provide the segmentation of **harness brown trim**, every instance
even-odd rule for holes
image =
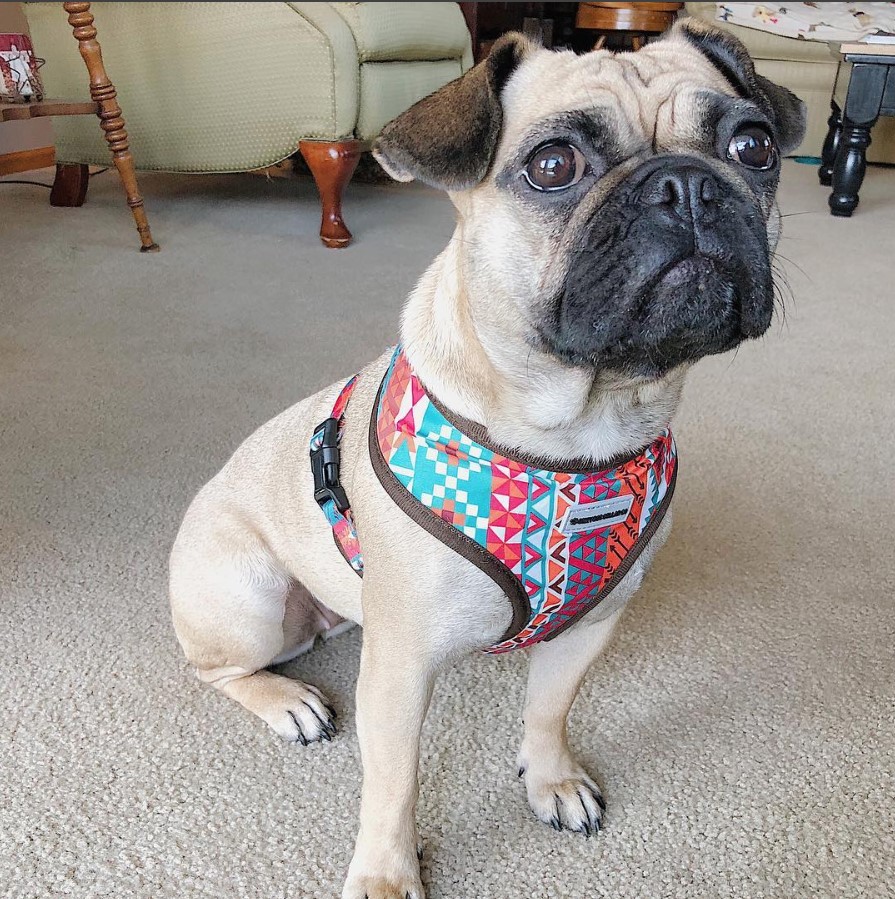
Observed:
[[[638,457],[647,449],[647,445],[632,453],[618,455],[603,462],[597,460],[581,458],[565,461],[543,456],[537,456],[516,452],[512,452],[494,442],[485,426],[454,413],[442,404],[423,384],[423,388],[429,400],[448,422],[474,441],[497,455],[532,468],[553,473],[559,472],[573,474],[589,474],[595,471],[608,471],[626,465]]]
[[[528,597],[521,584],[512,571],[485,549],[421,503],[402,485],[389,466],[382,452],[377,433],[377,419],[381,396],[388,374],[387,370],[378,389],[371,414],[368,437],[369,451],[373,469],[382,486],[398,507],[416,523],[489,576],[504,592],[511,604],[513,615],[509,626],[498,642],[502,642],[513,637],[523,629],[531,618],[532,610]]]

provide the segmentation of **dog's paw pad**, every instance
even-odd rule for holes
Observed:
[[[558,831],[565,829],[580,833],[588,837],[599,832],[602,828],[606,805],[599,788],[583,769],[571,772],[562,777],[540,778],[530,769],[524,773],[530,806],[538,818]]]
[[[334,720],[336,716],[335,710],[323,694],[313,686],[293,681],[276,703],[265,710],[262,716],[277,734],[289,743],[297,743],[303,746],[320,741],[331,741],[336,732]]]

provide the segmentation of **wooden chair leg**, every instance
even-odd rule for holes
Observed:
[[[85,164],[57,164],[55,177],[50,196],[50,205],[57,207],[80,207],[84,204],[89,182],[89,167]]]
[[[360,156],[361,142],[351,139],[335,142],[310,140],[300,141],[299,149],[310,169],[321,197],[322,211],[320,239],[328,248],[345,248],[353,237],[342,219],[342,193],[353,174]]]
[[[100,105],[99,114],[100,123],[127,196],[127,203],[132,212],[141,241],[141,252],[157,252],[160,248],[153,240],[144,208],[144,202],[139,190],[132,156],[129,150],[128,136],[117,100],[117,93],[105,70],[100,46],[96,39],[97,34],[89,2],[65,2],[63,5],[89,74],[91,98]]]

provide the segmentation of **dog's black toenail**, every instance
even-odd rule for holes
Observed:
[[[577,794],[584,814],[585,822],[585,826],[589,828],[590,817],[590,813],[588,809],[583,796],[580,789]]]
[[[606,804],[604,799],[601,793],[596,789],[588,787],[588,790],[602,811],[606,812]]]
[[[301,745],[306,746],[308,745],[308,741],[304,734],[300,724],[295,714],[290,710],[288,713],[292,719],[297,729],[298,733],[297,741],[301,743]]]
[[[558,831],[562,830],[560,807],[562,800],[557,794],[554,794],[554,806],[555,810],[551,825],[554,829]]]
[[[525,768],[521,766],[518,770],[517,775],[518,777],[522,777],[525,773]]]
[[[331,719],[324,721],[315,709],[310,704],[305,701],[303,701],[306,706],[314,716],[319,724],[322,734],[321,739],[325,739],[330,742],[336,733],[336,729]]]
[[[309,709],[316,719],[323,733],[326,734],[328,733],[328,723],[323,720],[314,708],[310,704],[303,700],[303,704]]]

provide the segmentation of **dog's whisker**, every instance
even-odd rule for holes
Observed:
[[[807,279],[812,283],[814,279],[812,277],[803,267],[778,251],[774,255],[774,261],[781,260],[797,270]]]

